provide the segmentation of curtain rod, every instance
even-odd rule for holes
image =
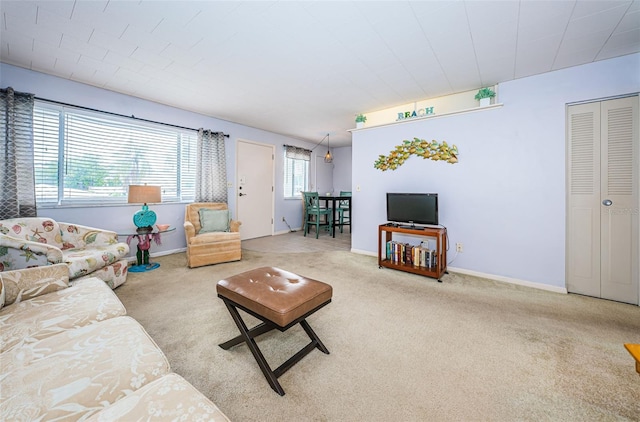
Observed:
[[[43,98],[35,96],[35,99],[60,105],[72,107],[90,111],[109,114],[110,115],[132,119],[149,123],[159,124],[176,128],[188,130],[192,130],[197,132],[200,129],[196,129],[178,125],[163,122],[159,122],[147,119],[136,117],[133,115],[129,116],[117,113],[100,110],[88,107],[81,106]],[[229,138],[230,135],[223,133],[223,137]]]
[[[284,144],[283,143],[283,147],[291,147],[300,149],[311,152],[313,151],[302,147],[292,145]]]
[[[318,146],[326,139],[329,137],[329,133],[323,137],[321,141],[314,146],[311,150],[307,150],[311,152]],[[294,146],[292,147],[298,148],[305,149],[305,148]],[[291,145],[284,144],[283,146],[286,147]]]

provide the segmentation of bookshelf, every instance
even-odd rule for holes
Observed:
[[[378,234],[378,260],[379,268],[388,268],[412,273],[434,278],[441,282],[441,278],[446,272],[446,228],[442,227],[402,227],[392,223],[388,223],[379,225]],[[393,241],[394,234],[401,234],[427,238],[436,238],[436,247],[433,253],[435,257],[435,265],[425,266],[421,266],[422,262],[414,264],[406,256],[406,248],[400,250],[396,247],[394,255],[393,251],[388,258],[387,253],[387,244]],[[396,241],[395,245],[403,245]],[[410,256],[413,258],[413,251]]]

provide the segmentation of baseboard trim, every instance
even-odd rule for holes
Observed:
[[[449,266],[447,269],[448,272],[452,272],[469,275],[512,284],[519,285],[562,294],[567,294],[568,292],[565,288],[554,286],[508,277],[485,273],[459,268]],[[377,253],[373,253],[369,251],[361,250],[352,248],[351,252],[374,257],[377,257]]]
[[[566,288],[548,285],[514,278],[491,274],[455,267],[448,267],[446,271],[462,274],[474,276],[512,284],[519,285],[562,294],[569,294]],[[175,249],[162,251],[150,254],[150,257],[158,257],[187,251],[186,247]],[[350,252],[368,256],[377,257],[377,254],[369,251],[352,248]],[[131,256],[127,258],[129,262],[136,262],[136,256]],[[288,233],[288,231],[283,232],[278,234]]]
[[[562,294],[568,294],[568,292],[565,288],[539,283],[508,277],[498,275],[490,274],[454,267],[447,267],[447,271],[462,274],[474,276],[517,285],[539,289]]]
[[[186,247],[182,248],[175,249],[162,251],[161,251],[154,253],[150,253],[150,258],[157,257],[174,254],[177,253],[186,252]],[[131,263],[135,263],[137,262],[137,258],[135,255],[133,256],[126,257],[127,261]]]
[[[372,256],[377,258],[377,253],[374,253],[369,251],[356,249],[353,248],[349,251],[351,252],[363,255]]]
[[[274,235],[280,235],[289,233],[294,232],[302,231],[302,228],[292,228],[290,231],[289,229],[280,231],[274,233]]]

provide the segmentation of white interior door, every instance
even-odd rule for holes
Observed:
[[[567,175],[568,208],[567,217],[567,290],[572,292],[635,304],[639,304],[639,273],[638,269],[640,232],[638,225],[639,188],[638,177],[639,144],[638,125],[638,96],[570,106],[567,114],[568,132]]]
[[[601,294],[603,298],[638,304],[638,138],[638,96],[601,102],[601,111],[601,194],[602,200],[600,205],[601,227]]]
[[[600,159],[600,103],[588,103],[569,107],[567,118],[568,131],[567,172],[568,177],[567,244],[567,291],[600,298],[600,193],[599,189]]]
[[[253,142],[237,140],[237,162],[236,166],[237,172],[236,178],[237,182],[236,192],[237,198],[238,220],[242,222],[240,229],[241,240],[273,235],[274,216],[274,159],[275,149],[274,145],[261,144]]]

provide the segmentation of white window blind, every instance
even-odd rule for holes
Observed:
[[[34,111],[34,145],[37,202],[44,203],[72,204],[77,203],[123,203],[127,201],[127,187],[131,184],[161,185],[163,202],[168,201],[190,200],[194,198],[195,182],[195,149],[197,135],[195,131],[175,128],[160,124],[140,122],[104,113],[94,112],[37,102]]]
[[[287,148],[285,148],[284,155],[284,198],[298,198],[302,197],[300,192],[309,190],[309,166],[310,160],[309,158],[310,150],[304,158],[291,158],[294,157],[301,157],[301,155],[287,154]]]
[[[58,125],[60,111],[54,109],[40,108],[36,106],[34,109],[33,129],[34,133],[34,166],[36,197],[37,203],[49,203],[58,201],[58,180],[59,158],[59,123]]]

